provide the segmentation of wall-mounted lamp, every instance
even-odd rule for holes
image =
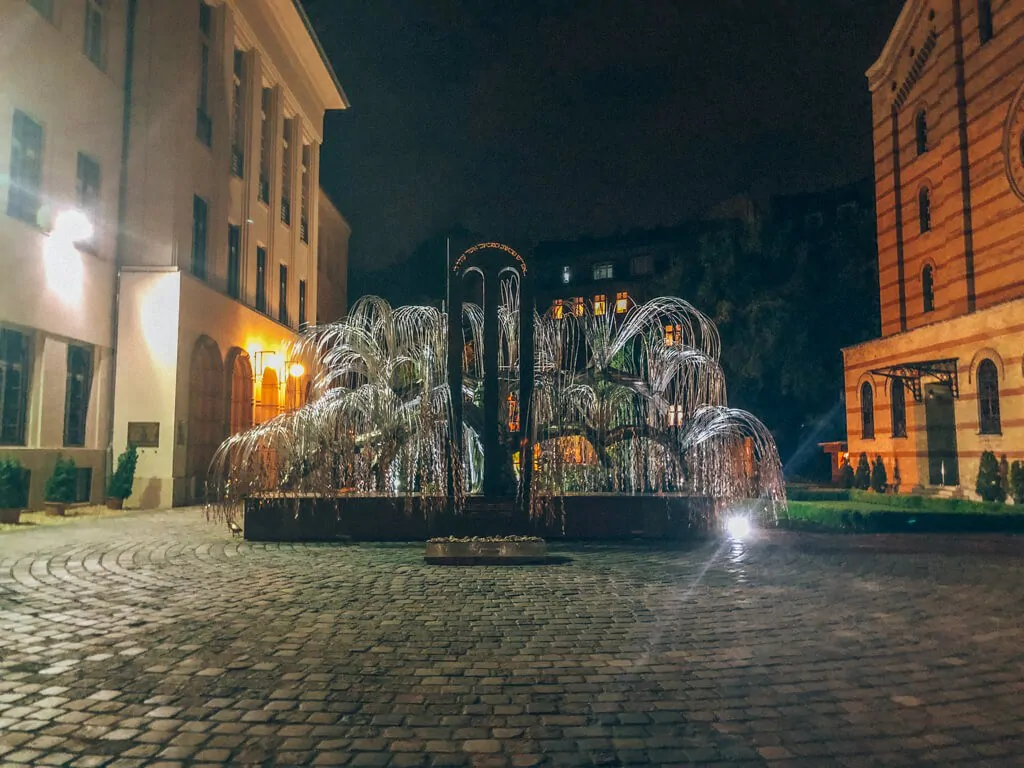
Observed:
[[[279,369],[279,361],[278,352],[271,350],[265,350],[263,351],[257,351],[254,356],[255,360],[255,376],[261,377],[267,368]]]
[[[287,369],[290,376],[297,379],[302,377],[305,373],[305,368],[302,363],[295,361],[288,361],[287,365]]]

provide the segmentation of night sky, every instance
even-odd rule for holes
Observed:
[[[328,116],[320,182],[353,226],[352,268],[378,267],[403,258],[425,239],[459,225],[525,249],[538,240],[573,238],[677,223],[734,194],[806,191],[867,177],[872,173],[870,104],[864,72],[879,54],[903,2],[896,0],[632,0],[473,2],[469,0],[309,0],[304,3],[352,104],[352,109]]]

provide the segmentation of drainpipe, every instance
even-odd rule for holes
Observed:
[[[115,406],[121,270],[125,260],[126,241],[125,224],[127,203],[128,161],[130,143],[135,31],[138,0],[127,0],[125,70],[123,93],[124,102],[122,124],[121,153],[115,255],[115,277],[112,313],[112,332],[113,340],[108,407],[108,428],[109,442],[107,452],[106,478],[110,477],[113,469],[114,431],[114,410]]]

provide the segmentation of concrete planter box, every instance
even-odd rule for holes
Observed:
[[[2,508],[0,511],[0,524],[18,524],[20,520],[21,508]]]
[[[656,541],[678,541],[709,535],[708,521],[714,509],[714,502],[709,498],[667,495],[661,496],[574,495],[551,499],[551,513],[531,521],[519,510],[511,514],[485,506],[456,515],[445,511],[443,500],[435,499],[425,505],[420,498],[362,497],[358,496],[316,497],[282,494],[248,498],[244,503],[244,536],[249,541],[423,541],[436,537],[501,537],[513,535],[529,535],[548,540],[575,540],[620,541],[641,538]]]
[[[490,564],[541,564],[547,561],[547,544],[543,541],[508,541],[479,539],[475,540],[427,541],[424,559],[427,563],[457,565]]]

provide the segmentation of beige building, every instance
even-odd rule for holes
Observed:
[[[79,499],[102,497],[103,472],[109,440],[116,248],[125,58],[125,15],[122,3],[115,8],[87,0],[19,0],[0,4],[0,84],[0,328],[0,457],[15,456],[30,470],[30,496],[33,504],[41,503],[44,485],[59,453],[74,459],[79,469]],[[77,232],[71,218],[74,211],[87,211],[95,233]]]
[[[0,187],[9,216],[0,225],[0,258],[33,267],[2,288],[0,363],[7,428],[0,449],[14,452],[33,468],[32,503],[38,503],[44,479],[58,453],[73,453],[78,464],[92,466],[92,500],[103,498],[103,465],[131,441],[141,447],[133,506],[177,505],[201,498],[209,459],[224,436],[302,402],[306,372],[287,352],[300,326],[316,319],[319,215],[319,159],[325,110],[347,108],[346,98],[298,2],[291,0],[119,0],[13,0],[0,9],[0,27],[5,30],[4,83],[12,73],[15,85],[0,95],[9,119],[0,124],[0,158],[10,152],[13,184]],[[47,258],[27,259],[56,239],[52,214],[78,206],[96,223],[95,242],[59,250],[83,280],[65,280],[63,297],[46,269]],[[36,197],[43,212],[35,226],[28,222]]]
[[[324,323],[339,320],[346,314],[348,303],[348,269],[349,239],[351,235],[351,228],[347,221],[326,194],[320,190],[320,221],[318,250],[317,323]]]
[[[986,449],[1011,460],[1024,459],[1024,262],[1021,253],[1024,224],[1024,57],[1018,44],[1024,33],[1024,0],[908,0],[878,62],[867,72],[873,102],[882,338],[844,350],[849,449],[854,462],[861,452],[883,456],[891,480],[898,465],[901,490],[947,487],[973,494],[980,456]]]

